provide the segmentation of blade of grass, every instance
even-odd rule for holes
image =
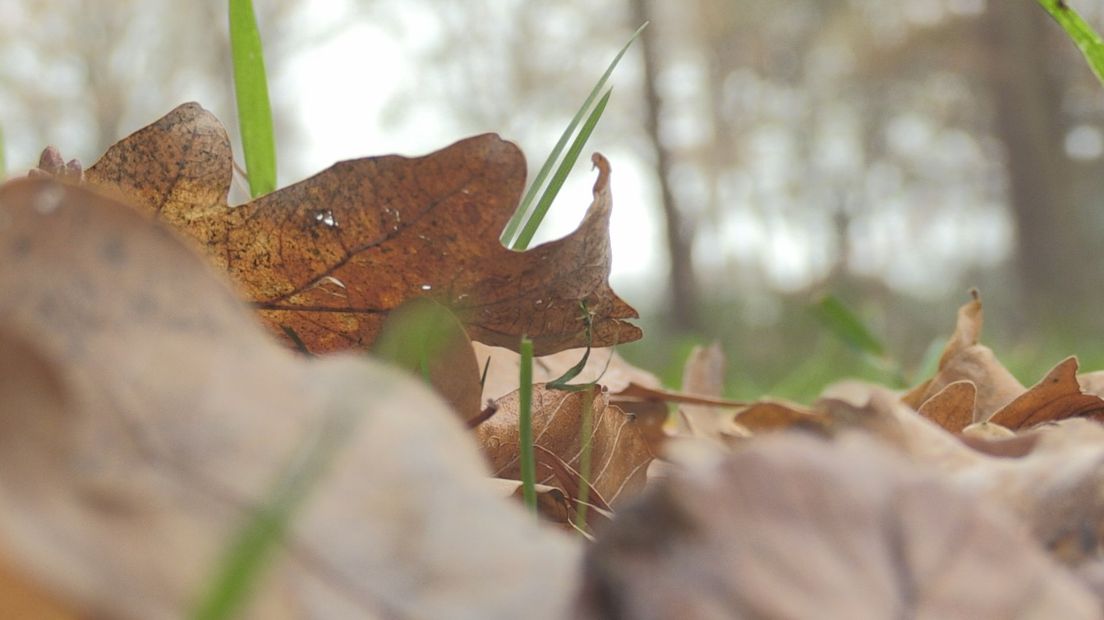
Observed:
[[[1080,15],[1063,0],[1038,0],[1039,3],[1066,32],[1080,50],[1099,81],[1104,85],[1104,41]]]
[[[209,590],[201,600],[192,618],[196,620],[226,620],[239,616],[271,558],[287,534],[294,515],[336,454],[345,440],[352,435],[352,426],[360,417],[352,410],[339,410],[326,417],[316,432],[301,444],[285,472],[265,502],[239,532],[227,552]]]
[[[606,107],[612,90],[607,90],[587,119],[573,142],[530,215],[526,221],[512,247],[516,250],[523,250],[527,249],[555,197],[558,193]]]
[[[857,351],[862,362],[880,373],[887,375],[887,379],[893,383],[895,387],[903,387],[908,383],[899,363],[887,354],[885,346],[867,327],[859,316],[834,295],[825,295],[813,308],[818,319],[833,335],[853,350]]]
[[[537,194],[571,136],[593,102],[604,87],[615,68],[629,47],[647,26],[647,22],[637,29],[621,49],[608,66],[562,134],[525,193],[517,209],[508,222],[501,236],[502,242],[508,246],[513,247],[511,242],[528,213]]]
[[[533,344],[531,340],[523,336],[520,345],[519,400],[519,454],[524,502],[534,514],[537,514],[537,499],[535,487],[535,458],[533,446],[532,419],[532,382]]]
[[[272,192],[276,186],[276,158],[271,109],[269,99],[261,39],[251,0],[229,0],[229,22],[235,91],[242,142],[250,191],[253,197]]]
[[[846,344],[854,349],[878,357],[885,355],[885,348],[878,338],[869,330],[861,319],[836,296],[830,294],[824,296],[814,305],[813,309],[819,321],[834,335]]]
[[[583,394],[583,405],[580,431],[581,449],[579,460],[579,469],[580,481],[577,496],[576,512],[574,521],[577,528],[585,532],[587,528],[587,504],[589,500],[589,493],[590,487],[588,483],[591,477],[591,464],[593,425],[593,400],[594,390],[586,390]]]

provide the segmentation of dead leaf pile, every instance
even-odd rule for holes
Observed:
[[[515,146],[491,134],[470,138],[422,158],[387,156],[344,162],[302,182],[236,207],[226,203],[233,166],[226,131],[199,105],[187,104],[122,141],[86,170],[48,149],[33,177],[0,185],[0,609],[0,618],[177,618],[194,612],[231,545],[307,455],[325,455],[244,614],[256,618],[748,618],[767,617],[1100,618],[1104,601],[1104,371],[1080,375],[1072,357],[1026,388],[981,341],[982,305],[977,293],[962,309],[934,376],[904,393],[855,382],[837,383],[808,405],[770,399],[741,404],[722,397],[727,360],[718,344],[693,352],[677,392],[618,356],[611,347],[642,337],[633,310],[609,288],[610,164],[598,155],[594,200],[579,228],[566,238],[518,254],[497,241],[523,187],[525,163]],[[533,416],[540,521],[519,503],[519,337],[535,340]],[[550,387],[589,354],[571,389]]]

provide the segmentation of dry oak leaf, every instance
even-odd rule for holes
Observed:
[[[930,618],[953,619],[1000,618],[1101,618],[1100,603],[1070,572],[1052,562],[1011,518],[856,433],[842,446],[801,434],[785,434],[753,441],[722,460],[699,468],[673,472],[620,510],[587,551],[583,591],[576,617],[649,619],[780,618]]]
[[[642,431],[640,421],[609,402],[609,395],[598,385],[588,391],[564,391],[547,388],[544,384],[535,384],[532,396],[532,424],[534,443],[548,450],[574,469],[579,471],[583,445],[581,433],[585,397],[591,396],[591,470],[587,478],[602,497],[616,508],[618,504],[643,486],[648,465],[655,456],[652,446]],[[496,401],[498,409],[494,416],[476,427],[475,433],[496,477],[520,480],[518,432],[519,393],[513,392]],[[552,486],[559,485],[554,472],[544,468],[547,473],[544,477],[538,476],[538,482]]]
[[[936,376],[913,388],[901,399],[913,409],[919,409],[929,399],[952,383],[964,380],[972,381],[977,389],[973,421],[982,421],[1025,391],[1024,386],[997,360],[991,349],[979,343],[983,317],[980,296],[977,291],[971,291],[973,299],[959,309],[955,331],[950,338],[941,356]]]
[[[522,334],[530,336],[538,356],[583,345],[608,346],[640,339],[642,331],[624,320],[639,315],[612,291],[607,280],[610,269],[609,221],[611,206],[608,162],[598,154],[593,157],[598,171],[593,202],[576,232],[523,253],[503,248],[498,237],[519,201],[527,166],[517,147],[490,133],[470,138],[424,157],[381,156],[341,162],[309,179],[233,208],[226,203],[233,168],[230,144],[222,124],[196,103],[187,103],[111,147],[85,174],[87,181],[114,189],[202,244],[210,258],[230,276],[277,335],[290,327],[313,353],[370,346],[386,313],[408,298],[430,296],[456,312],[474,340],[515,349]],[[586,343],[583,303],[592,323],[593,341]]]
[[[1078,363],[1076,357],[1069,357],[1061,362],[1036,384],[990,417],[988,422],[1002,425],[1012,430],[1027,428],[1038,424],[1060,420],[1072,417],[1085,417],[1097,420],[1104,420],[1104,400],[1099,395],[1084,393],[1076,374]]]
[[[958,433],[973,423],[977,388],[971,381],[963,380],[951,383],[927,399],[918,409],[918,413],[925,418],[934,422],[949,432]]]
[[[577,583],[578,541],[557,531],[538,527],[524,511],[488,488],[485,462],[460,421],[417,380],[363,356],[338,355],[317,359],[296,355],[272,341],[230,287],[179,237],[134,209],[88,189],[49,179],[12,181],[0,187],[0,401],[0,555],[7,566],[91,617],[158,619],[185,617],[217,570],[226,547],[284,475],[290,459],[314,439],[338,441],[268,568],[245,616],[259,618],[562,618]]]
[[[709,397],[721,397],[723,393],[726,359],[719,343],[715,341],[709,347],[695,346],[685,362],[681,390],[685,393]],[[701,437],[720,438],[723,424],[720,411],[712,406],[686,404],[679,407],[678,431]]]

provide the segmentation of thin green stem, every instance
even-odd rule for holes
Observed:
[[[532,389],[533,341],[523,335],[520,345],[521,354],[519,383],[519,453],[524,503],[536,514],[537,509],[535,456],[533,445],[532,418]]]
[[[1075,43],[1082,53],[1099,81],[1104,85],[1104,41],[1080,15],[1063,0],[1038,0],[1039,4],[1049,13]]]
[[[318,429],[302,443],[281,478],[264,503],[239,532],[227,552],[211,586],[200,601],[192,617],[196,620],[227,620],[238,616],[244,608],[270,559],[286,536],[294,515],[348,438],[353,435],[353,428],[360,416],[352,409],[332,411],[322,422]]]
[[[251,0],[229,0],[229,22],[235,91],[241,136],[250,190],[253,197],[272,192],[276,186],[276,159],[272,117],[269,99],[261,39]]]
[[[589,500],[589,483],[591,472],[591,464],[593,425],[593,403],[594,389],[588,389],[582,393],[582,415],[580,431],[581,451],[579,461],[579,470],[580,480],[577,497],[575,520],[575,526],[582,531],[587,531],[587,504]]]

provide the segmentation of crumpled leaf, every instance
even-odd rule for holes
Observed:
[[[973,423],[977,388],[972,381],[963,380],[951,383],[927,399],[918,410],[919,414],[937,424],[949,432],[958,433]]]
[[[277,335],[289,326],[313,353],[370,346],[386,313],[411,297],[431,296],[457,313],[474,340],[515,349],[522,333],[532,339],[538,356],[583,345],[608,346],[640,339],[640,329],[624,321],[638,314],[609,288],[610,252],[608,229],[611,205],[608,162],[598,154],[594,201],[575,233],[520,254],[504,248],[497,238],[518,202],[524,181],[526,162],[516,147],[492,134],[473,137],[421,158],[385,156],[341,162],[311,178],[231,209],[226,202],[232,168],[229,140],[221,124],[198,104],[188,103],[113,146],[84,175],[89,182],[114,189],[200,243],[214,262],[227,272]],[[585,342],[585,310],[592,323],[592,343]]]
[[[613,508],[644,485],[648,465],[656,455],[635,419],[610,403],[608,393],[598,388],[593,389],[590,483]],[[570,392],[551,389],[537,383],[533,386],[532,407],[532,423],[534,443],[554,454],[573,469],[578,469],[582,448],[580,433],[585,391]],[[498,409],[494,416],[475,428],[475,433],[496,477],[520,480],[518,416],[518,392],[513,392],[496,401]],[[554,473],[545,469],[547,473],[543,478],[538,470],[538,483],[558,487]]]
[[[753,441],[717,464],[672,475],[620,510],[587,553],[584,591],[576,618],[964,618],[1099,618],[1099,602],[1066,570],[1056,565],[1005,515],[857,435],[842,445],[833,445],[798,433]]]
[[[977,389],[974,421],[984,420],[1025,391],[1024,386],[999,362],[990,349],[979,342],[983,317],[980,296],[977,291],[972,290],[973,299],[959,309],[956,327],[944,350],[939,363],[939,371],[936,376],[915,387],[902,397],[903,402],[917,410],[930,398],[952,383],[964,380],[972,381]]]
[[[486,468],[463,425],[418,382],[360,355],[308,359],[273,344],[233,292],[176,236],[124,205],[77,186],[34,178],[0,186],[0,358],[0,552],[12,568],[92,617],[159,618],[186,616],[217,567],[224,546],[261,503],[303,440],[329,420],[351,419],[345,440],[296,516],[287,539],[264,576],[248,617],[375,617],[562,618],[576,579],[577,544],[557,531],[538,528],[530,516],[486,487]]]
[[[1040,424],[1072,417],[1087,417],[1104,421],[1104,399],[1097,395],[1084,393],[1076,375],[1078,364],[1076,357],[1070,357],[1061,362],[1036,384],[990,417],[988,421],[1015,430]]]
[[[692,349],[684,366],[682,389],[684,393],[708,397],[721,397],[723,393],[725,373],[725,357],[718,341],[707,347],[696,346]],[[679,407],[680,430],[695,436],[720,438],[722,424],[721,412],[715,408],[705,405],[686,404]]]
[[[802,428],[823,431],[828,431],[832,425],[831,419],[822,412],[794,403],[773,399],[763,399],[735,413],[734,422],[754,433],[759,433],[796,428]]]

